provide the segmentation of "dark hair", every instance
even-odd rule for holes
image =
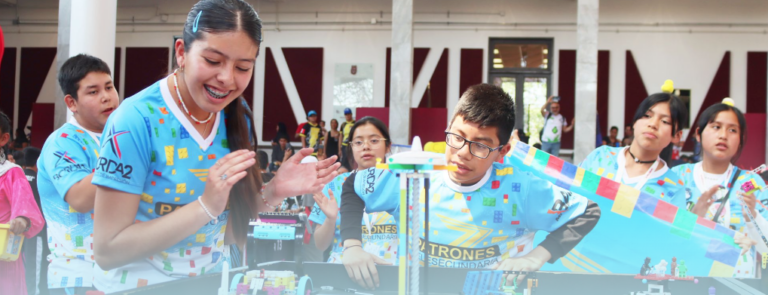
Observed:
[[[252,40],[259,47],[262,41],[262,24],[261,20],[256,12],[250,4],[242,0],[201,0],[193,6],[184,25],[183,36],[185,51],[189,50],[194,41],[203,38],[202,32],[215,33],[234,32],[240,30],[244,31]]]
[[[260,46],[262,39],[262,23],[252,6],[243,0],[201,0],[194,5],[189,13],[183,29],[184,50],[188,52],[194,41],[205,37],[201,32],[214,33],[222,33],[242,30],[249,36],[256,45]],[[255,201],[260,193],[262,184],[260,168],[262,164],[257,164],[247,169],[247,176],[232,187],[230,192],[229,205],[231,212],[231,225],[236,240],[239,244],[245,241],[249,221],[252,217],[251,209],[256,207]],[[227,137],[229,148],[233,151],[243,149],[255,150],[257,136],[254,128],[250,128],[249,121],[254,122],[252,113],[242,96],[225,106]]]
[[[76,100],[78,99],[77,92],[80,86],[80,81],[90,73],[95,72],[100,73],[104,73],[111,76],[111,72],[107,64],[99,58],[85,54],[78,54],[78,55],[71,57],[64,63],[59,71],[58,77],[58,81],[64,95],[69,95]]]
[[[265,170],[266,170],[269,163],[269,158],[266,152],[259,150],[261,151],[257,151],[258,162],[260,166],[260,169]]]
[[[287,137],[287,128],[285,124],[286,123],[280,122],[277,123],[278,128],[277,132],[278,136],[280,134],[285,134]]]
[[[618,131],[618,127],[617,126],[613,126],[609,129],[611,130],[615,130]]]
[[[386,148],[391,145],[391,138],[389,133],[388,128],[382,121],[377,118],[370,116],[366,116],[361,119],[357,120],[351,128],[349,137],[350,143],[347,147],[349,156],[350,154],[354,159],[354,155],[351,142],[354,137],[355,132],[358,127],[365,125],[370,124],[377,128],[378,130],[386,140],[385,141]]]
[[[333,128],[331,127],[334,121],[335,123],[336,121],[337,126],[338,129],[339,125],[338,119],[337,121],[334,117],[334,119],[331,119],[329,124],[329,128]]]
[[[24,154],[22,151],[15,150],[11,152],[17,165],[22,166],[26,166],[26,162],[24,160],[25,155]]]
[[[669,103],[671,121],[673,127],[672,130],[672,135],[682,130],[683,122],[688,122],[688,114],[687,109],[683,101],[676,96],[668,93],[656,93],[644,99],[638,107],[633,118],[632,125],[640,119],[655,105],[659,103],[665,102]]]
[[[457,116],[462,116],[465,121],[476,123],[483,127],[498,127],[497,135],[501,145],[507,144],[515,124],[515,118],[514,101],[504,90],[499,87],[489,84],[478,84],[468,88],[462,95],[455,108],[453,116],[451,120],[451,125]]]
[[[651,95],[643,100],[636,111],[633,120],[633,125],[640,119],[655,105],[664,102],[669,102],[671,125],[672,123],[672,135],[682,130],[683,122],[688,122],[688,115],[687,108],[681,99],[672,94],[666,93],[657,93]],[[659,157],[667,163],[671,163],[671,159],[673,144],[671,143],[660,152]]]
[[[24,159],[24,166],[31,167],[36,166],[37,161],[40,155],[41,151],[38,147],[29,146],[23,149]]]
[[[7,115],[4,112],[0,111],[0,135],[11,132],[11,121]]]
[[[746,121],[744,115],[738,108],[722,103],[718,103],[709,107],[702,112],[697,123],[697,133],[700,137],[708,124],[714,122],[718,114],[724,111],[732,111],[736,115],[739,125],[740,134],[739,135],[740,141],[738,151],[731,160],[731,163],[736,163],[741,154],[746,141],[747,127]]]

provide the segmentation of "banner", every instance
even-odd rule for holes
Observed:
[[[734,231],[656,198],[626,185],[599,176],[518,141],[511,154],[504,159],[518,169],[529,172],[562,188],[583,196],[598,204],[601,210],[601,217],[596,227],[573,250],[553,264],[545,264],[542,271],[564,271],[569,272],[637,274],[647,271],[682,277],[698,276],[731,277],[738,273],[743,277],[755,277],[754,265],[745,265],[740,246],[734,243]],[[756,255],[753,248],[746,255]]]

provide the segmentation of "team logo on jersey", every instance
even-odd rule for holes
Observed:
[[[108,137],[107,142],[108,143],[109,143],[113,153],[118,156],[119,159],[121,159],[121,152],[118,141],[118,136],[128,133],[130,132],[128,131],[116,131],[114,127],[115,126],[112,126],[107,136]]]
[[[207,180],[207,177],[209,173],[209,169],[187,169],[192,173],[199,179],[204,182]]]
[[[551,209],[548,210],[547,214],[558,214],[556,220],[559,220],[564,212],[566,212],[569,208],[569,201],[572,195],[572,192],[563,190],[555,189],[552,193],[559,191],[563,199],[556,200]]]
[[[53,153],[58,159],[56,162],[55,166],[59,166],[60,162],[63,161],[70,164],[77,164],[77,162],[75,160],[68,156],[66,151],[62,152],[63,151],[57,151]]]

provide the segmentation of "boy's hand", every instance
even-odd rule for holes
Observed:
[[[343,251],[342,262],[344,265],[350,278],[356,281],[361,286],[372,290],[380,285],[379,277],[375,264],[388,265],[392,264],[376,256],[365,251],[360,247],[351,247]]]
[[[551,254],[547,250],[540,246],[538,246],[528,254],[522,257],[508,258],[504,260],[495,268],[496,270],[513,271],[537,271],[551,258]],[[513,280],[517,279],[517,283],[521,283],[525,277],[524,275],[506,275],[506,285],[511,286],[515,284]]]

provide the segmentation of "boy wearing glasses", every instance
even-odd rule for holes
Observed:
[[[422,244],[422,251],[429,251],[430,258],[429,265],[438,267],[536,271],[546,262],[552,263],[566,254],[590,232],[600,218],[600,209],[596,204],[583,197],[557,187],[548,182],[516,169],[509,164],[499,163],[512,146],[508,142],[515,122],[513,101],[501,88],[487,84],[480,84],[471,87],[463,94],[456,107],[446,135],[446,146],[445,156],[448,164],[458,166],[458,170],[432,172],[430,188],[430,244]],[[375,264],[388,264],[376,256],[363,251],[360,246],[361,230],[359,225],[364,212],[386,211],[399,219],[399,180],[393,172],[383,170],[369,169],[348,178],[344,184],[341,209],[341,232],[344,248],[343,262],[350,276],[364,287],[373,288],[379,285]],[[535,233],[540,230],[549,232],[547,238],[536,247],[533,242]],[[513,276],[506,278],[511,285]]]

